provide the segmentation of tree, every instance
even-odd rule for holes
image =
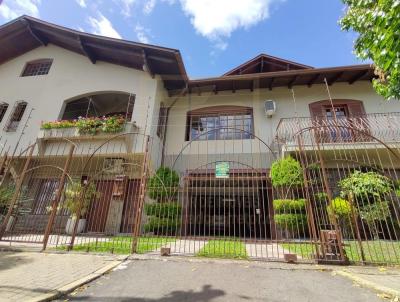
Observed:
[[[370,59],[374,62],[375,68],[375,72],[379,77],[373,81],[373,85],[378,94],[382,95],[385,99],[395,98],[400,99],[400,0],[342,0],[347,7],[346,15],[340,21],[342,29],[347,31],[353,30],[359,34],[354,46],[355,54],[360,58],[364,60]]]

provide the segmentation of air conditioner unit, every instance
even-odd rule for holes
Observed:
[[[105,158],[103,165],[103,170],[105,173],[116,174],[123,174],[125,171],[124,167],[125,168],[124,164],[125,160],[122,158]]]
[[[271,100],[267,100],[264,102],[264,106],[265,112],[268,117],[272,117],[272,115],[274,115],[276,111],[276,105],[275,101]]]

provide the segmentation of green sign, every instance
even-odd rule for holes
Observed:
[[[216,178],[229,178],[229,163],[227,162],[217,162],[216,165],[215,172]]]

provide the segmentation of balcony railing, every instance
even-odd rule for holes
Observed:
[[[277,126],[276,137],[278,143],[282,145],[294,145],[298,144],[299,133],[301,133],[302,144],[308,145],[318,143],[324,144],[335,143],[347,143],[378,142],[378,140],[388,143],[396,143],[400,142],[400,112],[394,112],[390,113],[375,113],[349,117],[342,117],[335,119],[303,117],[287,118],[282,118]]]

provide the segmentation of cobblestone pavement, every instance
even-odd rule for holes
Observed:
[[[0,251],[0,301],[34,301],[39,299],[50,292],[55,291],[89,275],[107,266],[120,264],[121,257],[68,253],[50,253],[28,252]]]

